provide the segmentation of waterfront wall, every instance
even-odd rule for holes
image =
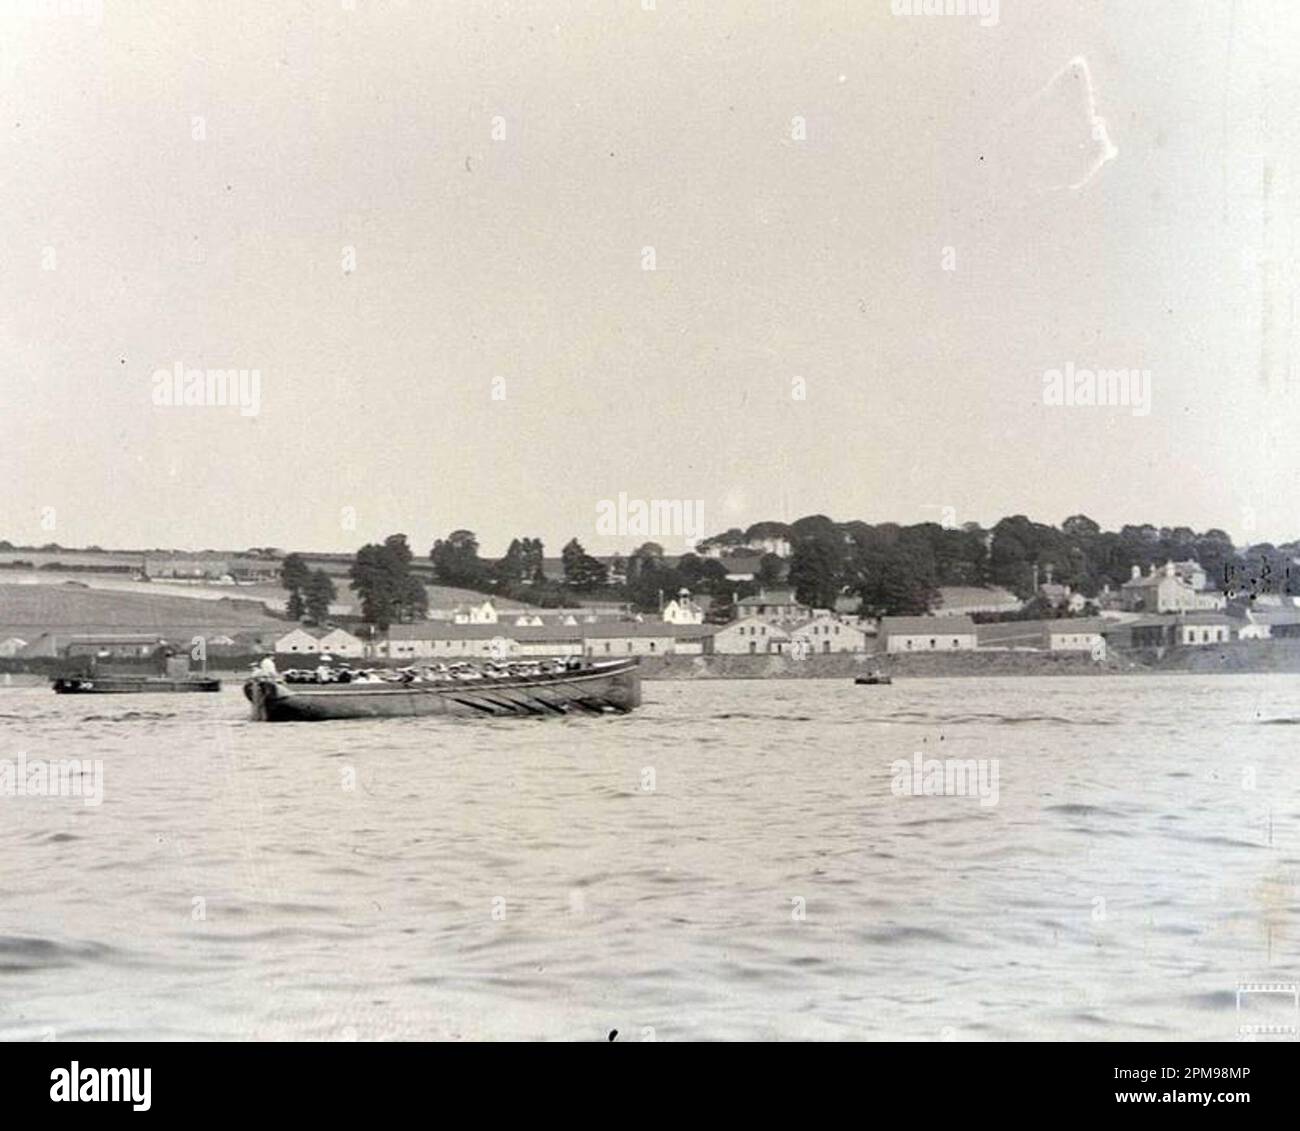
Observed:
[[[801,660],[779,655],[714,655],[698,657],[670,656],[643,659],[641,668],[644,679],[850,678],[876,669],[896,677],[927,677],[1118,674],[1128,666],[1115,658],[1097,664],[1085,653],[1050,653],[962,651],[956,652],[874,654],[870,653],[815,655]]]
[[[1300,639],[1236,642],[1211,646],[1178,648],[1165,651],[1111,649],[1105,661],[1095,663],[1086,652],[1003,652],[985,651],[894,654],[847,654],[815,655],[799,661],[788,656],[715,655],[698,657],[670,656],[642,659],[642,672],[645,679],[849,678],[876,669],[896,677],[936,678],[978,676],[1080,676],[1177,673],[1194,674],[1271,672],[1300,673]]]

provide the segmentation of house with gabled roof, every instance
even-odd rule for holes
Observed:
[[[866,651],[867,633],[860,627],[823,610],[814,615],[811,619],[787,626],[792,645],[796,647],[803,645],[806,654],[819,654]]]
[[[798,600],[792,588],[775,588],[770,590],[762,589],[757,594],[743,598],[735,603],[737,619],[755,616],[775,623],[794,622],[807,619],[810,614],[810,609]]]
[[[901,616],[881,618],[879,634],[883,652],[922,652],[975,650],[977,646],[976,626],[967,616],[938,617]]]
[[[781,625],[759,616],[745,616],[715,629],[712,640],[712,649],[715,654],[784,654],[790,645],[790,633]]]

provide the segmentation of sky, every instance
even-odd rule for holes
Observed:
[[[1300,4],[1003,0],[985,15],[909,14],[902,0],[495,0],[262,0],[226,3],[6,0],[0,14],[0,537],[21,544],[347,550],[402,530],[421,554],[437,536],[468,527],[494,555],[514,536],[542,536],[551,554],[575,534],[590,552],[626,551],[647,539],[633,527],[600,525],[614,500],[691,504],[703,527],[656,538],[672,551],[696,534],[821,512],[840,520],[984,522],[1019,512],[1050,523],[1084,512],[1109,529],[1129,522],[1225,529],[1241,542],[1300,538],[1296,276]],[[1049,373],[1149,372],[1149,403],[1046,403]],[[177,369],[247,371],[243,409],[198,382],[191,403],[169,404]]]

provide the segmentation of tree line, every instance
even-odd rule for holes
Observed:
[[[976,524],[837,522],[824,515],[810,515],[789,524],[769,521],[727,531],[701,543],[700,548],[741,549],[774,538],[790,543],[790,556],[760,555],[752,582],[728,579],[728,566],[716,557],[690,552],[670,560],[659,543],[646,542],[631,553],[603,561],[589,554],[575,537],[561,548],[561,577],[548,576],[541,537],[513,538],[502,558],[484,558],[474,531],[460,529],[434,541],[426,563],[417,563],[404,533],[359,548],[347,576],[360,601],[362,620],[381,628],[424,617],[427,611],[427,581],[545,608],[568,605],[581,596],[624,601],[637,611],[653,612],[684,589],[709,598],[709,620],[731,619],[734,600],[777,585],[789,585],[800,602],[814,608],[833,608],[845,597],[865,616],[924,614],[937,604],[940,587],[1002,587],[1046,613],[1034,585],[1050,577],[1090,599],[1129,580],[1133,565],[1145,571],[1168,560],[1198,562],[1214,588],[1298,593],[1300,577],[1292,578],[1291,560],[1300,553],[1300,542],[1253,545],[1239,552],[1224,531],[1132,525],[1110,532],[1080,513],[1053,527],[1016,514],[986,528]],[[337,593],[325,570],[310,570],[299,553],[287,555],[280,569],[291,617],[323,622]]]

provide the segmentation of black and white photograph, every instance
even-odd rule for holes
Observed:
[[[1089,1088],[1098,1109],[1249,1106],[1279,1081],[1256,1068],[1300,1053],[1300,289],[1300,5],[1272,0],[4,0],[0,29],[0,1040],[32,1059],[6,1075],[47,1109],[192,1112],[215,1044],[256,1073],[281,1049],[305,1073],[368,1072],[418,1046],[550,1045],[871,1046],[842,1063],[849,1073],[1003,1064],[1011,1044],[1057,1100]],[[641,1075],[672,1051],[603,1049],[600,1061]]]

